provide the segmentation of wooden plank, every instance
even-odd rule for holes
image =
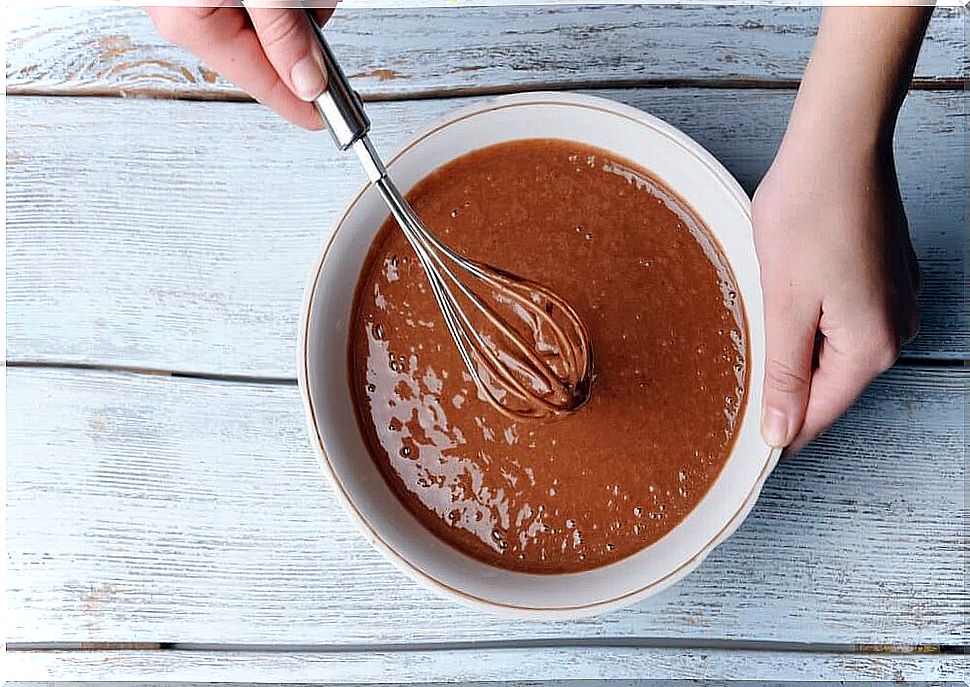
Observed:
[[[668,680],[658,679],[642,679],[620,680],[604,678],[599,679],[565,680],[510,680],[483,682],[429,682],[409,683],[417,687],[511,687],[683,687],[683,682],[676,678]],[[210,682],[141,682],[114,682],[111,687],[212,687]],[[9,687],[92,687],[104,687],[99,682],[15,682],[7,681]],[[747,680],[732,680],[732,687],[794,687],[790,681]],[[941,680],[921,681],[918,687],[965,687],[965,682]],[[722,680],[691,680],[691,687],[724,687]],[[852,687],[885,687],[885,682],[852,680]],[[356,687],[364,683],[315,682],[316,687],[327,687],[339,685],[343,687]],[[812,679],[812,685],[807,687],[842,687],[843,681],[827,683]],[[256,687],[252,682],[222,682],[222,687]],[[366,683],[374,687],[393,687],[399,683]],[[279,687],[301,687],[301,683],[274,683]],[[956,663],[950,659],[943,663]]]
[[[836,680],[899,681],[960,680],[970,671],[970,659],[964,656],[915,654],[904,656],[813,653],[594,647],[525,649],[315,653],[275,652],[270,653],[165,651],[147,652],[9,652],[10,673],[14,680],[48,679],[249,681],[263,683],[282,681],[340,683],[472,682],[514,680],[517,686],[543,680],[632,680],[648,674],[656,679],[708,679],[758,681],[781,681],[788,686],[797,681]]]
[[[622,6],[574,7],[466,7],[340,10],[328,28],[332,43],[359,91],[372,98],[412,97],[447,92],[502,91],[626,82],[695,81],[707,83],[760,81],[791,82],[799,80],[814,38],[819,10],[811,7]],[[14,7],[7,32],[7,88],[10,93],[52,93],[205,98],[238,98],[244,95],[189,53],[164,42],[140,9],[117,7]],[[964,13],[960,8],[937,9],[915,75],[924,87],[964,79],[970,60],[965,52]]]
[[[298,131],[255,104],[18,97],[8,99],[7,160],[7,355],[11,361],[47,361],[281,378],[294,378],[295,343],[302,289],[333,221],[363,180],[354,160],[335,151],[327,136]],[[905,105],[897,143],[899,168],[916,246],[925,274],[922,333],[905,351],[906,356],[947,359],[970,358],[970,320],[964,270],[966,99],[962,93],[913,92]],[[751,192],[770,163],[791,103],[791,93],[771,90],[633,89],[596,92],[650,111],[682,128],[713,151]],[[452,109],[473,99],[374,104],[375,142],[385,153],[397,148],[408,134]]]
[[[362,647],[446,643],[663,638],[895,645],[956,645],[970,641],[965,567],[967,551],[964,401],[970,389],[970,368],[898,368],[881,378],[834,430],[799,457],[777,468],[749,520],[692,575],[660,596],[616,613],[569,624],[511,621],[464,609],[412,583],[362,539],[333,497],[307,441],[299,393],[294,385],[240,383],[104,372],[9,368],[7,375],[7,464],[8,642],[174,642]]]

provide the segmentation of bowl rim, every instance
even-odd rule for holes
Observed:
[[[360,201],[370,186],[366,181],[351,198],[338,216],[310,275],[303,297],[297,347],[297,376],[308,428],[319,461],[345,510],[372,545],[398,568],[418,583],[474,608],[509,617],[549,620],[574,619],[603,613],[621,608],[666,589],[694,571],[713,549],[730,537],[746,518],[760,495],[767,478],[778,462],[783,449],[771,447],[754,482],[738,508],[719,530],[690,557],[665,576],[650,581],[638,588],[606,599],[575,606],[533,607],[504,603],[481,597],[451,586],[419,567],[388,543],[357,508],[333,466],[317,421],[317,415],[309,388],[309,322],[318,283],[336,236],[345,225],[347,217]],[[499,109],[532,105],[561,105],[581,107],[623,117],[643,126],[652,128],[672,139],[712,172],[731,194],[749,220],[751,215],[749,198],[737,181],[712,154],[683,132],[656,117],[631,106],[601,97],[575,93],[535,91],[501,96],[450,111],[406,140],[385,163],[390,170],[395,162],[426,138],[462,120]]]

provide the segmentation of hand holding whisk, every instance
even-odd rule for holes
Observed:
[[[368,137],[370,123],[356,94],[352,91],[313,17],[307,14],[321,48],[328,77],[328,88],[314,103],[340,149],[354,148],[365,170],[407,238],[425,272],[445,322],[464,363],[481,396],[501,412],[513,418],[554,418],[575,411],[589,399],[593,375],[592,352],[588,331],[571,306],[548,288],[460,256],[429,231],[393,183]]]

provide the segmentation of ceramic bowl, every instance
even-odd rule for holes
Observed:
[[[592,571],[558,575],[533,575],[499,569],[470,558],[431,535],[396,499],[370,458],[357,426],[348,378],[347,349],[352,303],[357,279],[372,240],[388,213],[375,190],[362,187],[340,216],[312,274],[306,294],[298,350],[298,376],[308,415],[310,434],[329,479],[352,519],[381,552],[417,581],[453,599],[492,612],[542,619],[572,618],[600,613],[630,604],[658,592],[684,577],[736,529],[751,509],[779,454],[761,441],[759,427],[764,351],[762,295],[751,229],[749,200],[737,182],[707,151],[676,128],[636,109],[597,97],[559,93],[535,93],[502,97],[455,111],[415,136],[387,161],[392,177],[405,193],[434,169],[471,151],[499,142],[530,138],[568,139],[608,150],[647,169],[693,207],[720,244],[737,279],[749,327],[749,391],[734,448],[717,480],[692,512],[660,540],[630,557]]]

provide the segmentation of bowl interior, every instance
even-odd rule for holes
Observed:
[[[600,147],[639,164],[679,194],[693,208],[719,242],[736,277],[747,316],[749,337],[747,357],[750,377],[746,405],[733,451],[717,481],[695,509],[664,538],[636,554],[609,566],[577,574],[531,575],[498,569],[465,556],[430,534],[396,499],[371,460],[357,428],[348,380],[347,349],[350,315],[357,278],[370,245],[387,213],[377,193],[368,187],[355,198],[339,222],[309,288],[299,364],[314,442],[319,441],[325,465],[341,497],[370,538],[414,577],[471,603],[483,603],[496,610],[575,615],[606,610],[659,590],[688,573],[713,546],[733,530],[751,507],[776,455],[761,440],[758,425],[764,352],[762,302],[758,269],[752,241],[747,198],[730,175],[702,148],[674,128],[634,109],[597,98],[559,93],[507,97],[457,112],[414,138],[389,164],[390,173],[404,192],[433,170],[464,153],[495,143],[524,138],[562,138]],[[636,459],[636,447],[631,447],[631,460]]]

